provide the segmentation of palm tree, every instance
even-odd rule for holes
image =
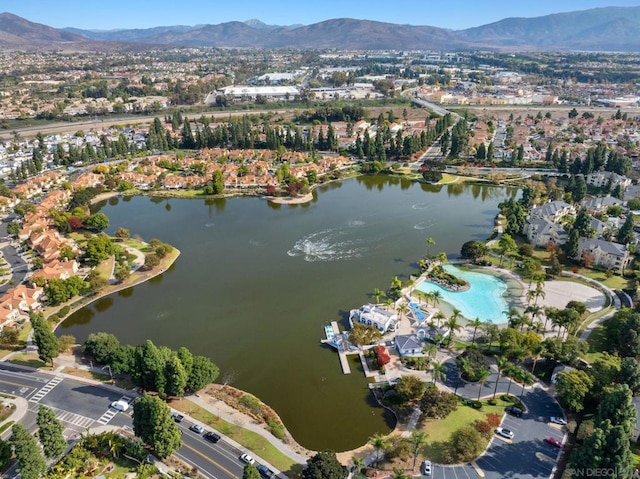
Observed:
[[[413,449],[413,461],[412,470],[416,470],[415,469],[418,453],[421,448],[426,442],[427,436],[427,432],[421,431],[414,429],[411,433],[410,438],[409,436],[409,441]]]
[[[432,237],[428,237],[427,239],[426,237],[427,249],[427,257],[430,257],[430,246],[435,245],[435,241]]]
[[[398,311],[400,315],[400,319],[402,319],[404,315],[405,316],[408,311],[408,306],[406,302],[401,302],[397,307],[397,311]]]
[[[508,319],[508,326],[512,328],[518,327],[516,326],[520,324],[520,313],[517,308],[513,307],[510,307],[508,311],[505,312],[506,315]]]
[[[527,298],[527,303],[530,304],[536,298],[536,294],[535,290],[529,289],[526,294]]]
[[[433,290],[431,298],[432,298],[434,307],[436,307],[439,303],[442,298],[442,293],[438,290]]]
[[[375,433],[369,440],[369,443],[373,446],[376,451],[376,469],[381,458],[380,453],[385,450],[388,446],[388,442],[387,437],[379,433]]]
[[[483,321],[478,317],[475,318],[475,319],[469,322],[469,326],[471,326],[474,328],[473,331],[472,344],[475,344],[475,340],[477,331],[478,328],[483,325]]]
[[[534,292],[535,299],[534,304],[536,304],[539,297],[543,299],[546,297],[546,293],[544,289],[544,280],[542,279],[536,283],[536,288]]]
[[[436,318],[438,327],[440,327],[441,321],[441,320],[446,319],[446,316],[440,311],[438,311],[434,316],[434,318],[435,320]]]
[[[494,389],[493,398],[494,400],[495,398],[497,393],[497,389],[501,376],[502,372],[507,365],[508,365],[508,360],[504,357],[502,356],[497,359],[497,363],[496,363],[498,371],[498,375]]]
[[[437,352],[437,348],[436,348],[435,344],[431,344],[429,343],[423,347],[423,353],[427,355],[430,358],[435,356]]]
[[[461,317],[461,311],[456,308],[453,308],[453,314],[449,318],[446,323],[449,333],[448,344],[451,344],[454,338],[454,332],[460,330],[461,326],[458,322]]]
[[[534,374],[535,369],[538,361],[540,357],[546,350],[545,344],[541,342],[534,345],[531,350],[531,354],[533,358],[533,364],[531,373]]]
[[[438,261],[443,264],[447,263],[448,259],[446,252],[439,252],[437,256]]]
[[[485,385],[489,375],[490,374],[489,371],[485,371],[481,377],[480,376],[479,382],[480,386],[477,400],[480,401],[480,399],[482,391],[482,387]]]
[[[437,384],[437,383],[439,379],[441,383],[443,383],[446,376],[445,372],[446,368],[445,368],[444,364],[441,363],[435,360],[432,364],[432,377],[435,384]]]
[[[363,469],[365,466],[365,462],[363,458],[354,456],[352,459],[354,477],[360,477]]]
[[[543,312],[543,308],[535,304],[531,305],[526,308],[526,312],[530,313],[532,315],[532,319],[534,320]]]
[[[499,336],[500,331],[497,325],[493,324],[489,324],[488,326],[487,324],[487,332],[489,345],[490,349],[492,348],[492,344],[495,338]]]
[[[379,303],[380,297],[384,296],[384,292],[377,288],[374,288],[373,292],[372,294],[375,300],[376,304]]]

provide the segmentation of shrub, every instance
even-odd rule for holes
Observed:
[[[61,317],[68,315],[71,309],[69,305],[64,305],[66,306],[62,307],[58,313],[58,316]]]
[[[285,438],[285,429],[283,424],[274,417],[272,416],[267,419],[267,424],[272,435],[281,440]]]
[[[482,403],[479,401],[473,401],[472,406],[473,408],[477,409],[481,409],[482,407]]]
[[[486,438],[490,438],[492,436],[494,428],[486,421],[476,421],[475,424],[476,429],[482,436]]]
[[[382,368],[387,364],[390,362],[390,357],[384,346],[380,345],[379,344],[376,348],[376,353],[377,357],[378,365]]]
[[[488,413],[486,419],[489,425],[493,428],[495,428],[499,426],[501,422],[501,416],[495,413]]]
[[[498,402],[494,399],[490,399],[486,402],[490,405],[495,406],[497,403]]]

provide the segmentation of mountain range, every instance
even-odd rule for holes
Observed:
[[[171,47],[302,48],[319,49],[398,50],[438,50],[442,51],[484,49],[503,51],[617,51],[640,52],[640,7],[606,7],[528,18],[508,18],[492,23],[462,30],[453,30],[431,26],[421,26],[344,18],[327,20],[309,25],[268,25],[256,19],[194,26],[175,25],[141,29],[89,30],[74,28],[58,29],[30,21],[9,13],[0,13],[0,49],[69,49],[86,50]]]

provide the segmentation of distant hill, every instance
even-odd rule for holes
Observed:
[[[270,25],[265,23],[258,19],[251,19],[244,22],[244,23],[254,28],[261,29],[278,29],[276,28],[294,29],[303,26],[302,24],[298,24],[282,26],[278,25]]]
[[[402,25],[375,21],[344,18],[327,20],[310,25],[269,26],[258,19],[192,26],[177,25],[142,29],[96,30],[83,30],[75,28],[57,29],[29,21],[8,13],[0,14],[0,48],[30,47],[35,48],[56,48],[60,45],[71,44],[79,47],[90,45],[92,49],[109,48],[143,48],[147,45],[162,46],[270,48],[309,48],[379,50],[442,50],[487,49],[517,51],[540,50],[640,51],[640,7],[608,7],[529,18],[509,18],[489,24],[457,31],[431,26]],[[108,46],[99,42],[111,42]]]
[[[551,50],[635,51],[640,51],[640,38],[637,34],[640,24],[640,7],[607,7],[529,18],[508,18],[489,24],[456,32],[462,39],[472,44],[489,46],[495,48],[513,48]]]
[[[85,42],[86,38],[76,34],[47,26],[42,24],[31,22],[21,17],[8,13],[2,13],[0,16],[0,47],[10,47],[35,48],[46,45],[55,45],[76,42]]]

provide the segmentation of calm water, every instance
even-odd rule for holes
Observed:
[[[507,285],[503,280],[491,275],[475,272],[461,270],[452,265],[445,265],[444,269],[453,274],[466,280],[470,286],[469,290],[457,292],[447,290],[436,284],[426,281],[418,285],[417,289],[426,292],[439,291],[442,296],[441,300],[459,309],[462,315],[467,319],[471,320],[477,317],[484,321],[495,323],[504,323],[508,321],[505,312],[508,308],[504,295],[507,289]]]
[[[139,197],[112,200],[99,206],[111,219],[110,233],[122,226],[146,239],[159,238],[176,246],[183,252],[171,270],[149,282],[103,299],[69,317],[57,334],[73,334],[82,342],[90,332],[105,331],[115,333],[123,343],[140,343],[147,339],[175,348],[185,345],[197,353],[209,356],[221,367],[221,379],[256,395],[275,408],[297,441],[310,449],[346,450],[364,444],[373,433],[388,431],[394,424],[392,418],[373,404],[361,371],[354,368],[351,375],[342,375],[336,353],[320,345],[324,325],[335,319],[346,325],[347,311],[371,300],[373,288],[386,289],[394,275],[404,278],[416,270],[416,260],[425,254],[427,236],[436,241],[430,252],[445,251],[451,256],[458,256],[462,243],[470,239],[484,239],[490,234],[498,203],[516,191],[501,188],[455,185],[437,188],[380,178],[357,178],[319,188],[311,204],[276,206],[257,198],[236,198],[225,200],[182,200]]]

